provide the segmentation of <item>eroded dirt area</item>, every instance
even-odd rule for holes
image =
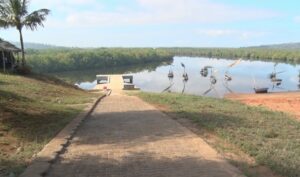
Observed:
[[[232,94],[226,95],[227,100],[228,99],[240,101],[246,104],[253,106],[261,106],[266,107],[272,110],[285,112],[294,115],[299,121],[300,119],[300,92],[292,92],[288,93],[279,93],[259,94]]]

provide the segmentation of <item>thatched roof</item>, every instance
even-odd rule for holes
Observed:
[[[15,52],[21,52],[21,49],[18,48],[12,44],[8,42],[4,41],[1,41],[0,39],[0,51]]]

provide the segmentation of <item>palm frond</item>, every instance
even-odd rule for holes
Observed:
[[[0,16],[2,14],[5,9],[5,6],[4,8],[5,4],[5,1],[4,0],[0,0]]]
[[[23,23],[26,27],[31,29],[32,30],[38,29],[36,28],[39,26],[43,26],[43,21],[47,20],[46,19],[46,17],[50,12],[50,10],[46,9],[41,9],[36,11],[35,11],[30,14],[29,15],[25,17],[25,19]]]
[[[15,17],[19,17],[23,15],[22,10],[22,0],[9,0],[8,4],[7,9],[10,10],[11,14],[15,16]]]
[[[6,0],[0,0],[0,15],[1,17],[6,16],[7,16],[8,13],[9,15],[9,8],[10,10],[8,3],[8,1]]]
[[[22,5],[22,10],[21,8],[22,14],[23,15],[27,15],[28,13],[28,8],[30,1],[28,0],[23,0]]]
[[[0,27],[5,28],[5,29],[10,27],[13,26],[12,23],[4,19],[0,18]]]

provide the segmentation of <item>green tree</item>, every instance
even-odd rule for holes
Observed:
[[[43,21],[47,20],[46,19],[46,17],[50,12],[50,10],[46,9],[42,9],[34,11],[30,13],[28,12],[29,0],[0,0],[0,27],[7,28],[11,27],[15,27],[18,31],[20,36],[20,41],[22,52],[22,65],[24,66],[26,62],[25,61],[25,57],[24,46],[22,30],[25,26],[27,29],[36,30],[38,26],[43,26]]]

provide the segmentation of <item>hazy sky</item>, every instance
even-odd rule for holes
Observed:
[[[234,47],[276,43],[293,42],[300,42],[300,0],[254,0],[31,0],[31,9],[44,8],[48,8],[52,11],[44,27],[35,32],[25,31],[25,42],[34,42],[64,46],[94,47],[109,46],[134,47],[182,46],[205,47]],[[0,36],[6,40],[14,41],[18,41],[19,37],[15,29],[6,30],[0,29]]]

